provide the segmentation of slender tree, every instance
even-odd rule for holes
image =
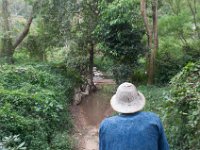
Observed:
[[[148,43],[148,48],[149,48],[151,52],[150,51],[150,56],[147,57],[148,69],[147,67],[148,77],[148,84],[153,84],[154,80],[155,64],[156,55],[158,48],[158,15],[158,0],[153,0],[151,1],[152,5],[152,19],[153,25],[150,25],[148,20],[147,13],[147,5],[146,0],[142,0],[140,1],[141,7],[141,15],[142,15],[146,30],[147,37]]]
[[[147,37],[148,43],[148,45],[147,45],[150,50],[152,47],[152,30],[148,20],[147,11],[146,4],[147,6],[146,1],[147,0],[141,0],[141,6],[140,4],[141,8],[141,14],[143,18],[144,23],[146,30]]]
[[[8,2],[7,0],[3,0],[2,3],[2,14],[3,20],[2,25],[4,34],[3,35],[3,36],[1,40],[2,40],[2,44],[1,53],[0,52],[1,57],[10,57],[8,56],[12,55],[11,48],[12,50],[12,41],[10,33],[10,27],[9,20],[10,14],[8,10]]]
[[[80,3],[80,7],[79,10],[82,10],[78,12],[78,20],[79,20],[76,25],[77,27],[76,32],[81,33],[82,36],[78,38],[78,39],[82,41],[82,45],[80,45],[83,49],[87,49],[87,52],[89,56],[88,67],[88,74],[90,82],[91,90],[94,86],[95,88],[93,81],[93,70],[94,62],[95,48],[97,43],[97,39],[94,35],[94,32],[98,23],[99,12],[98,10],[99,0],[92,0],[88,1],[83,1]],[[76,35],[75,40],[77,40],[77,36]]]

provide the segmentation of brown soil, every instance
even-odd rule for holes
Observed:
[[[110,92],[105,92],[102,88],[103,86],[107,86],[106,85],[105,79],[103,82],[104,84],[102,85],[97,83],[97,87],[101,87],[101,88],[101,89],[85,98],[81,103],[80,105],[76,106],[71,106],[71,112],[73,116],[74,126],[74,130],[75,148],[77,150],[98,150],[98,131],[99,125],[104,118],[112,114],[114,112],[113,111],[110,106],[109,102],[112,95],[112,93]],[[113,83],[115,83],[111,80],[109,80],[108,84]]]

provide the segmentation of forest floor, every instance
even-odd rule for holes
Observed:
[[[74,132],[73,136],[75,140],[74,142],[76,150],[98,150],[98,129],[100,124],[102,120],[108,116],[112,115],[113,111],[110,106],[110,99],[113,94],[113,90],[115,86],[115,84],[113,80],[112,79],[94,78],[94,81],[98,89],[96,92],[92,93],[81,102],[81,104],[71,106],[71,110],[74,126]]]

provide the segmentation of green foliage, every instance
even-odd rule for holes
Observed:
[[[199,8],[200,8],[199,1],[193,0],[167,0],[163,1],[163,5],[159,8],[162,15],[160,15],[158,20],[159,22],[159,48],[157,57],[156,68],[156,82],[160,84],[165,84],[169,82],[171,78],[177,74],[188,62],[193,62],[199,60],[200,56],[199,40],[200,36],[199,23],[199,19],[194,19],[200,17]]]
[[[165,87],[151,86],[139,86],[138,88],[144,95],[146,99],[145,111],[149,111],[154,112],[160,115],[161,116],[163,116],[165,112],[164,111],[164,107],[165,99],[162,97],[167,97],[165,96],[169,94],[169,87]]]
[[[183,46],[184,58],[185,62],[194,62],[199,60],[200,58],[200,41],[198,40],[196,41],[192,41],[190,44]]]
[[[49,53],[49,51],[53,53],[57,48],[61,48],[65,46],[66,42],[66,39],[70,37],[71,24],[73,16],[73,12],[75,11],[75,6],[76,2],[68,0],[69,1],[57,0],[47,0],[49,1],[43,0],[38,1],[36,0],[28,0],[33,7],[34,16],[35,16],[33,23],[31,23],[35,25],[31,28],[30,33],[26,41],[25,45],[24,45],[29,52],[31,59],[33,59],[37,61],[47,61],[47,53]]]
[[[26,150],[26,148],[25,145],[24,147],[25,143],[24,141],[23,143],[19,137],[19,135],[13,135],[15,136],[4,137],[2,141],[3,149],[4,150]]]
[[[113,62],[109,57],[105,57],[105,56],[98,54],[100,55],[97,55],[94,59],[94,66],[95,66],[100,70],[104,72],[107,72],[105,73],[110,75],[112,71],[113,67]]]
[[[111,68],[113,73],[113,76],[117,83],[118,84],[120,84],[127,81],[132,82],[134,82],[136,84],[140,83],[141,84],[145,84],[147,79],[147,75],[145,69],[145,64],[144,59],[140,58],[137,63],[137,65],[136,67],[132,65],[122,64],[113,64]]]
[[[16,64],[29,63],[33,60],[30,58],[30,55],[27,49],[21,48],[23,49],[19,49],[21,50],[15,52],[13,56],[15,63]]]
[[[53,143],[51,148],[54,150],[72,150],[73,148],[73,144],[72,137],[69,136],[69,133],[65,132],[64,133],[62,132],[58,133],[56,133],[54,138],[52,142]]]
[[[49,46],[64,46],[66,39],[69,34],[71,24],[70,22],[72,17],[73,11],[75,8],[75,1],[66,0],[68,1],[62,0],[42,0],[35,3],[34,9],[37,15],[39,23],[38,24],[38,32],[41,39],[42,37],[42,41],[46,41],[44,43],[44,45]]]
[[[169,82],[171,78],[177,74],[181,69],[185,62],[183,58],[184,57],[183,53],[182,48],[179,44],[180,44],[179,41],[172,37],[165,37],[163,40],[162,37],[160,41],[161,45],[156,60],[156,76],[155,74],[156,82],[158,83],[165,84]],[[174,42],[175,41],[177,42]]]
[[[88,58],[89,58],[87,51],[83,45],[84,45],[82,40],[78,40],[77,42],[72,41],[68,41],[68,45],[66,55],[65,62],[67,67],[71,67],[72,68],[76,71],[80,73],[82,75],[86,75],[88,70],[88,60],[89,62]]]
[[[138,66],[134,68],[131,78],[131,82],[134,82],[136,84],[145,84],[147,83],[147,79],[146,64],[145,60],[142,56],[141,58],[139,58],[138,62]]]
[[[22,140],[26,142],[27,149],[38,149],[45,150],[55,145],[53,142],[57,136],[56,134],[70,129],[72,125],[71,126],[70,118],[68,112],[68,106],[70,102],[72,97],[74,84],[76,79],[70,73],[65,66],[38,65],[32,66],[31,65],[15,66],[4,65],[0,67],[0,122],[1,126],[0,131],[0,137],[8,136],[13,134],[17,135],[20,134]],[[68,149],[70,149],[69,142],[68,144]]]
[[[200,112],[200,82],[199,78],[200,74],[200,62],[196,62],[198,63],[190,63],[178,74],[171,80],[171,95],[168,99],[168,101],[166,105],[167,109],[166,118],[166,122],[169,126],[166,128],[168,135],[170,143],[172,149],[177,150],[189,150],[187,149],[193,150],[200,149],[200,120],[199,116]]]
[[[38,34],[40,35],[29,35],[25,44],[26,49],[30,52],[29,53],[31,59],[35,59],[37,61],[41,61],[45,60],[46,52],[46,48],[48,48],[49,44],[48,46],[49,42],[48,44],[49,41],[45,40],[44,35]]]
[[[130,78],[132,71],[132,67],[137,65],[137,61],[139,57],[139,55],[143,54],[145,50],[143,45],[141,41],[144,34],[144,30],[142,21],[141,16],[139,13],[139,5],[138,1],[132,0],[117,0],[110,2],[102,1],[100,8],[100,22],[96,29],[96,32],[101,42],[99,45],[99,47],[103,53],[107,56],[112,59],[115,65],[113,69],[113,73],[116,78],[117,82],[120,80],[124,81]]]
[[[86,77],[89,74],[87,73],[91,74],[91,72],[93,65],[93,61],[88,61],[90,60],[94,60],[94,58],[93,54],[95,55],[97,40],[97,39],[94,35],[94,31],[98,23],[98,8],[99,0],[86,0],[81,1],[78,1],[76,5],[77,13],[73,15],[72,21],[71,34],[71,38],[67,43],[68,47],[69,45],[69,49],[67,53],[66,61],[67,65],[72,65],[75,69],[81,73],[81,75]]]
[[[159,27],[160,35],[163,36],[170,35],[177,36],[179,35],[174,33],[178,33],[183,32],[184,35],[186,31],[187,30],[183,30],[186,29],[186,25],[188,26],[189,21],[188,18],[189,20],[189,15],[186,13],[184,12],[178,15],[163,15],[162,17],[159,21]],[[191,31],[191,28],[190,29]]]
[[[139,10],[139,5],[137,2],[130,0],[122,0],[120,1],[113,1],[113,2],[106,5],[107,6],[102,6],[100,16],[100,24],[97,29],[98,34],[101,39],[103,47],[102,49],[104,53],[108,55],[110,57],[116,62],[126,64],[131,64],[137,62],[138,55],[141,54],[144,50],[144,48],[141,42],[141,40],[144,34],[144,29],[142,25],[142,20],[138,12]]]
[[[135,68],[133,71],[131,78],[131,81],[135,83],[145,84],[147,81],[147,74],[145,72],[144,68]]]
[[[117,84],[120,84],[127,81],[131,82],[131,76],[130,76],[132,73],[132,67],[128,65],[122,64],[121,65],[119,64],[115,65],[113,67],[113,76],[116,81]]]
[[[77,19],[76,22],[76,26],[72,27],[72,31],[75,31],[78,37],[83,39],[80,39],[87,44],[93,43],[92,42],[96,44],[97,40],[95,36],[94,35],[94,31],[98,23],[99,16],[98,11],[99,0],[88,0],[86,1],[80,1],[79,8],[77,9],[81,9],[81,13],[80,11],[78,18],[77,16],[74,16],[75,19]],[[79,18],[80,16],[81,18],[81,19]]]
[[[0,39],[3,38],[3,33],[4,35],[6,34],[10,34],[10,39],[11,37],[14,41],[15,40],[23,29],[26,23],[28,17],[29,17],[32,10],[32,6],[27,4],[24,0],[20,0],[10,1],[11,0],[7,1],[9,2],[8,8],[10,15],[11,15],[9,19],[12,23],[10,23],[10,31],[7,32],[3,31],[4,26],[3,25],[2,2],[1,0],[0,7],[1,5],[0,12],[0,21],[1,19],[0,26],[0,33],[3,32],[1,37],[1,33],[0,35]]]

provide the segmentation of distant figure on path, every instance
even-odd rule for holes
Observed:
[[[100,126],[99,133],[99,150],[169,150],[169,146],[166,138],[162,124],[159,118],[156,114],[149,112],[144,112],[140,111],[145,107],[145,98],[142,93],[139,92],[133,84],[126,82],[118,87],[116,94],[112,97],[111,101],[111,105],[114,110],[120,113],[119,115],[107,118],[103,120]]]

